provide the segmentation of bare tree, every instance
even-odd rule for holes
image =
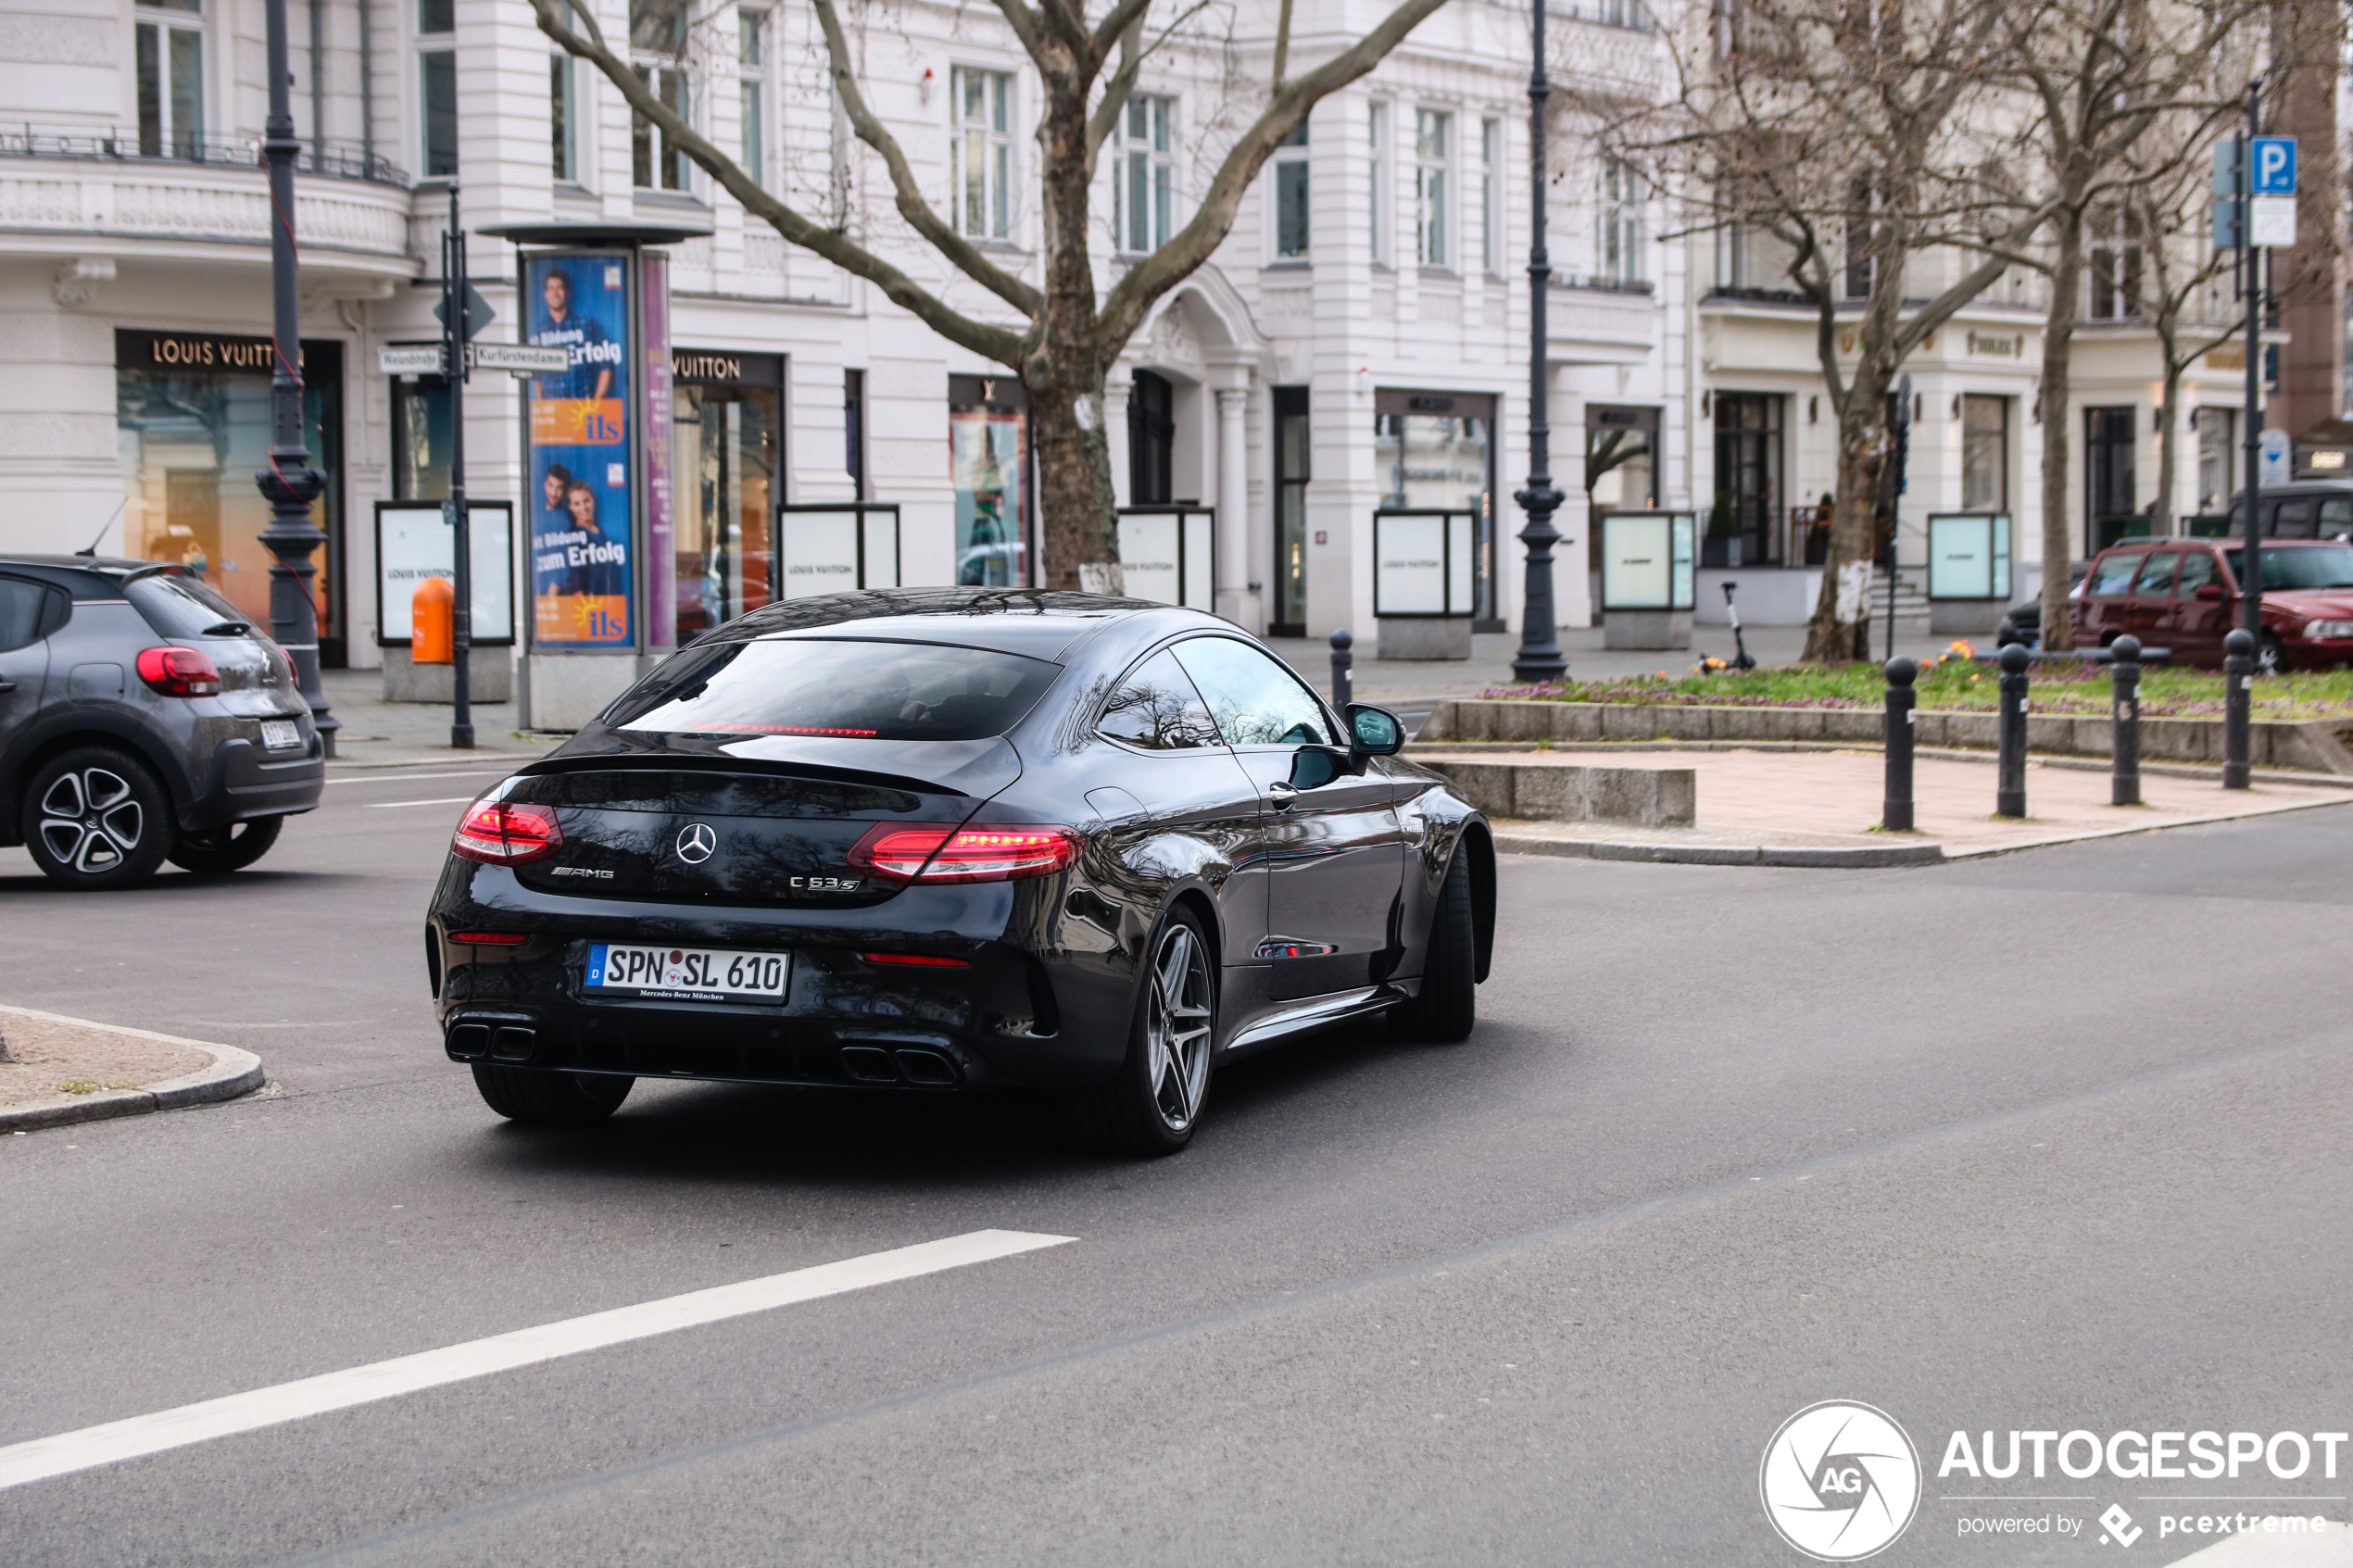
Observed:
[[[1014,371],[1027,393],[1038,448],[1044,582],[1058,588],[1078,586],[1081,565],[1117,563],[1114,495],[1103,415],[1103,387],[1110,367],[1158,302],[1211,257],[1230,232],[1241,199],[1274,150],[1304,123],[1315,104],[1371,70],[1444,0],[1403,0],[1358,41],[1296,77],[1289,76],[1290,4],[1281,6],[1264,108],[1236,135],[1206,182],[1190,220],[1159,249],[1135,261],[1099,296],[1089,220],[1098,154],[1115,128],[1147,60],[1205,6],[1205,0],[1162,0],[1170,15],[1156,18],[1153,0],[1106,0],[1097,16],[1083,0],[995,0],[997,11],[1037,70],[1042,89],[1034,169],[1044,238],[1037,279],[1001,266],[936,208],[896,136],[870,106],[836,0],[811,0],[826,45],[833,83],[852,132],[882,160],[904,230],[1003,307],[996,320],[961,309],[839,223],[811,217],[768,191],[690,125],[606,40],[593,15],[560,0],[531,0],[540,31],[610,79],[634,110],[782,238],[871,282],[941,336]]]
[[[1680,89],[1667,109],[1620,116],[1604,134],[1699,211],[1703,225],[1726,228],[1741,245],[1760,234],[1775,251],[1770,265],[1813,309],[1816,354],[1838,429],[1837,483],[1826,570],[1803,655],[1810,662],[1868,657],[1872,546],[1891,450],[1888,400],[1906,358],[2007,270],[1986,245],[2014,246],[2041,220],[2038,212],[2002,212],[1991,241],[1981,232],[1987,214],[1969,175],[1984,145],[1988,94],[2004,67],[2003,0],[1718,0],[1703,35],[1687,31],[1677,45]],[[1933,257],[1944,286],[1926,300],[1908,296]]]
[[[2089,241],[2102,238],[2106,269],[2094,286],[2115,297],[2118,314],[2138,314],[2142,268],[2161,242],[2145,230],[2151,205],[2138,196],[2153,185],[2162,188],[2198,157],[2234,98],[2228,76],[2259,0],[2043,0],[2007,11],[2008,57],[2025,108],[2012,154],[1986,167],[1987,186],[2020,208],[2043,213],[2039,245],[2007,250],[2009,259],[2042,273],[2049,282],[2037,393],[2044,438],[2040,479],[2043,636],[2045,646],[2060,651],[2073,646],[2070,565],[2075,536],[2068,486],[2073,445],[2068,415],[2074,330],[2083,309]]]

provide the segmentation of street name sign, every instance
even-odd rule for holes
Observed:
[[[562,346],[542,346],[480,343],[470,345],[471,361],[475,368],[487,370],[504,370],[521,374],[565,371],[571,368],[570,349]]]

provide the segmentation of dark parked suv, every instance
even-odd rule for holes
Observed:
[[[196,873],[224,873],[253,863],[273,844],[284,816],[315,809],[323,791],[324,757],[288,655],[209,587],[170,564],[74,557],[0,556],[0,844],[23,844],[45,875],[72,888],[114,888],[145,880],[167,860]]]

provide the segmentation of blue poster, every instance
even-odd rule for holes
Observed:
[[[527,383],[534,643],[540,646],[626,647],[634,644],[633,477],[628,426],[628,268],[623,258],[608,256],[531,256],[523,263],[530,344],[568,349],[572,366],[565,371],[536,374]]]

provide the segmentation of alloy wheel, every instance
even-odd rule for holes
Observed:
[[[104,766],[91,766],[59,775],[40,800],[38,832],[45,847],[57,861],[79,872],[94,874],[112,871],[137,852],[145,830],[144,810],[130,780]]]
[[[1202,946],[1189,926],[1173,922],[1166,930],[1154,960],[1146,1031],[1151,1094],[1160,1118],[1171,1132],[1184,1132],[1197,1115],[1206,1083],[1212,1035],[1211,980]]]

